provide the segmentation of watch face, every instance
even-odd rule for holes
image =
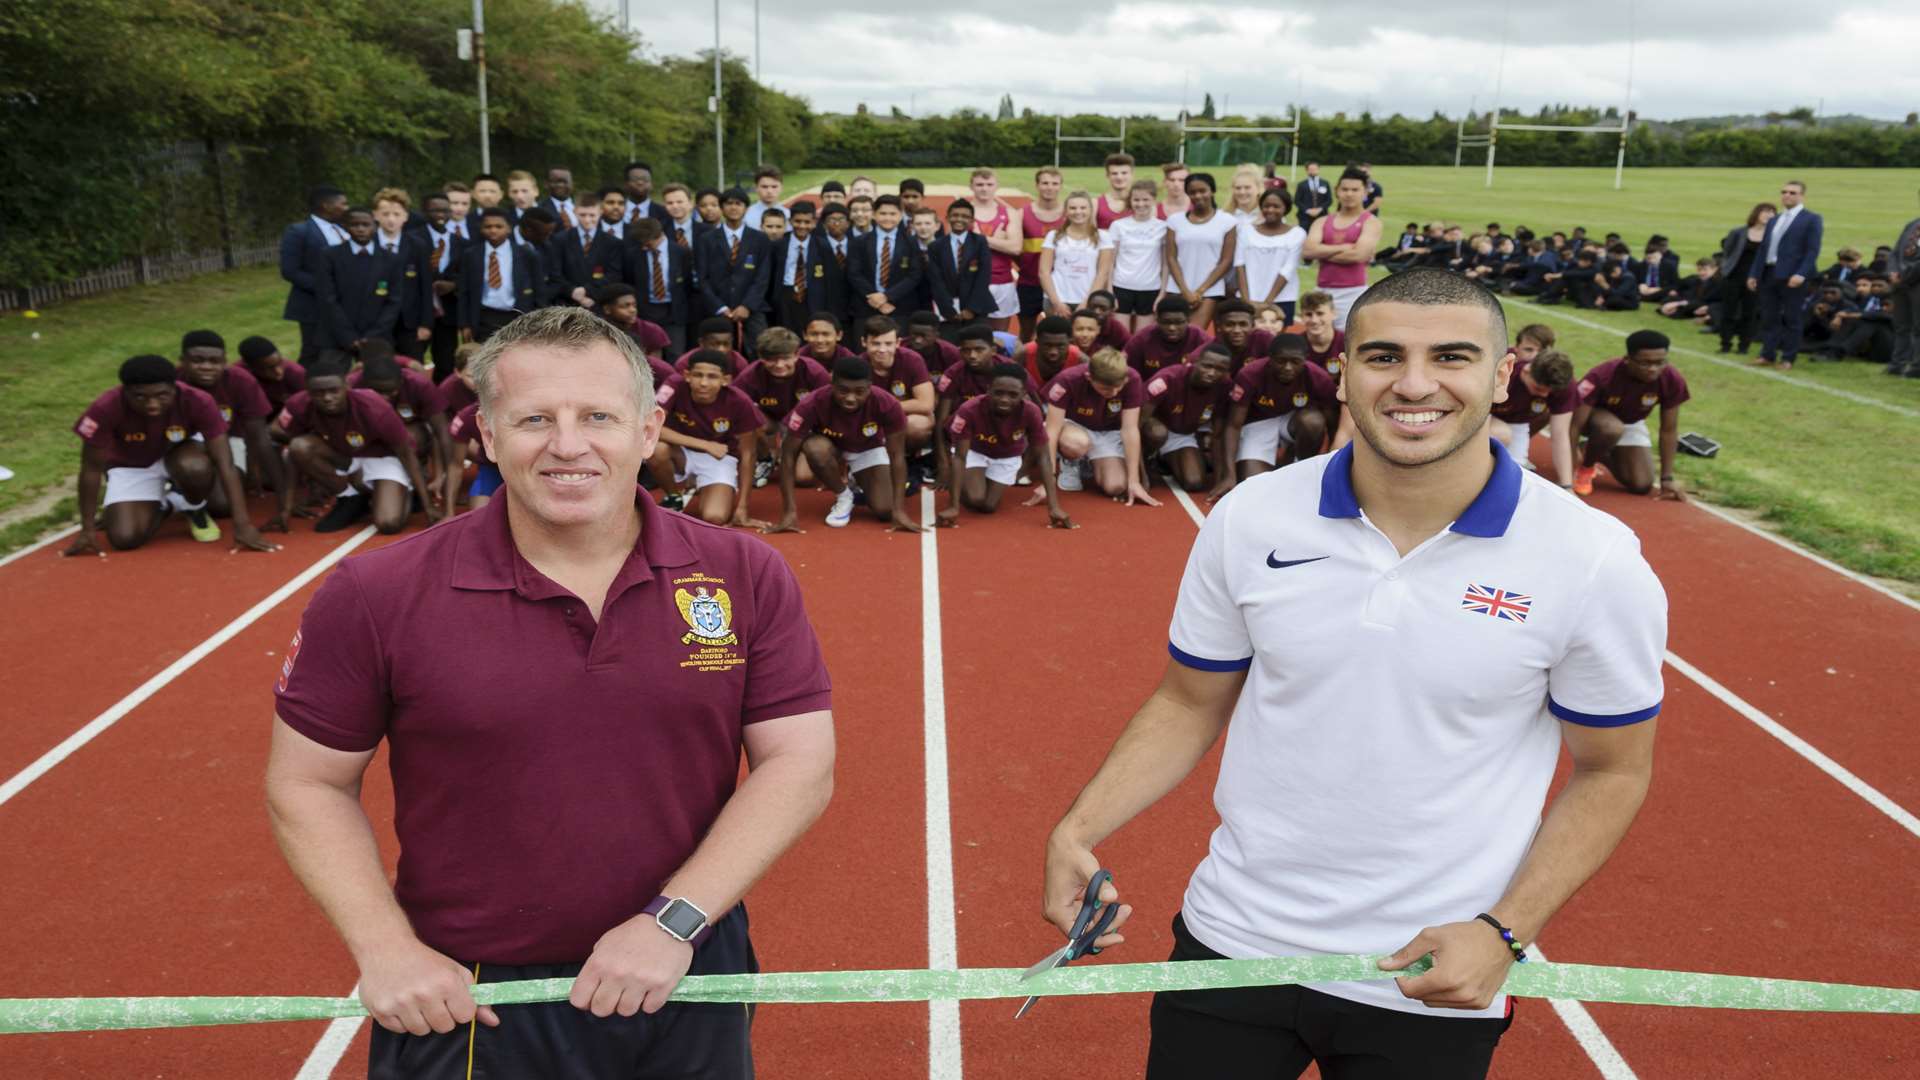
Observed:
[[[692,938],[704,925],[706,920],[697,907],[683,899],[675,899],[655,917],[661,926],[674,936],[684,941]]]

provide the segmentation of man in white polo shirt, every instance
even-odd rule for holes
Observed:
[[[1249,479],[1214,507],[1191,553],[1173,619],[1166,675],[1048,841],[1044,916],[1065,930],[1098,863],[1092,848],[1179,783],[1226,729],[1215,802],[1221,819],[1174,922],[1175,959],[1391,952],[1390,970],[1432,953],[1430,974],[1377,981],[1160,994],[1153,1003],[1149,1080],[1186,1075],[1203,1054],[1213,1078],[1293,1076],[1316,1060],[1325,1078],[1483,1078],[1512,1011],[1499,989],[1516,954],[1608,857],[1637,813],[1649,781],[1666,631],[1666,598],[1629,529],[1517,466],[1488,435],[1489,412],[1510,383],[1503,315],[1491,292],[1445,270],[1414,270],[1380,281],[1352,307],[1340,390],[1358,436],[1348,448]],[[1571,780],[1540,819],[1562,744],[1574,761]]]

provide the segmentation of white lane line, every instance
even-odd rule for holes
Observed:
[[[1580,1001],[1567,999],[1548,999],[1551,1006],[1592,1061],[1605,1080],[1637,1080],[1637,1076]],[[1528,947],[1526,954],[1536,962],[1548,962],[1536,943]]]
[[[931,485],[921,491],[921,518],[928,531],[921,536],[921,594],[923,629],[923,674],[928,965],[933,971],[958,969],[952,847],[944,673],[935,501]],[[963,1073],[958,1001],[929,1002],[929,1080],[961,1080]]]
[[[1693,665],[1668,650],[1665,654],[1666,662],[1723,703],[1787,746],[1799,755],[1915,836],[1920,839],[1920,819],[1775,720],[1737,695]]]
[[[78,532],[80,527],[75,524],[41,539],[26,547],[0,558],[0,568],[29,555]]]
[[[1549,1003],[1593,1063],[1604,1080],[1637,1080],[1636,1075],[1582,1004],[1574,1000],[1549,999]],[[1204,522],[1204,514],[1185,491],[1173,488],[1174,496],[1197,526]],[[1528,948],[1528,955],[1544,963],[1545,958],[1536,945]]]
[[[0,786],[0,806],[4,804],[31,784],[109,728],[219,647],[237,635],[324,572],[375,534],[374,527],[367,526],[288,582],[216,632],[44,754]]]
[[[1920,411],[1878,398],[1795,377],[1770,368],[1760,367],[1693,349],[1675,345],[1669,350],[1752,376],[1769,379],[1802,389],[1817,391],[1855,403],[1885,410],[1907,418],[1920,419]],[[1546,318],[1568,321],[1591,329],[1624,336],[1621,327],[1611,326],[1561,311],[1558,307],[1516,302],[1516,306]]]
[[[329,1080],[367,1017],[338,1017],[331,1021],[296,1075],[294,1080]],[[348,996],[357,996],[357,983]]]
[[[1920,611],[1920,602],[1864,575],[1849,569],[1800,546],[1788,539],[1743,520],[1727,511],[1693,497],[1689,504],[1709,514],[1796,554],[1914,610]]]

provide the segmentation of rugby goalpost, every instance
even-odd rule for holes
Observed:
[[[1061,144],[1067,142],[1116,143],[1118,152],[1125,153],[1127,122],[1125,115],[1120,118],[1118,135],[1067,136],[1063,134],[1062,117],[1056,114],[1055,121],[1054,150],[1054,165],[1057,169],[1061,164]]]
[[[1187,142],[1189,134],[1237,136],[1270,134],[1286,136],[1289,147],[1288,162],[1289,166],[1288,181],[1290,186],[1296,178],[1301,125],[1301,114],[1296,104],[1290,113],[1289,124],[1285,126],[1197,126],[1189,124],[1188,117],[1183,111],[1180,118],[1179,132],[1180,136],[1177,160],[1184,165],[1186,161]]]

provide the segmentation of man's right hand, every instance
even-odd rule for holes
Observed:
[[[99,548],[94,528],[83,528],[66,547],[62,553],[63,557],[73,557],[88,554],[92,554],[102,558],[106,557],[104,552]]]
[[[1069,934],[1080,911],[1086,886],[1101,866],[1091,849],[1063,840],[1057,835],[1049,838],[1046,855],[1042,916],[1064,935]],[[1094,941],[1095,948],[1105,949],[1124,942],[1124,936],[1118,932],[1132,914],[1131,905],[1121,904],[1109,932]],[[1102,886],[1100,900],[1104,903],[1118,903],[1118,889],[1110,882]]]
[[[731,452],[729,445],[723,442],[714,441],[705,443],[702,449],[716,460],[724,460]]]
[[[500,1022],[492,1007],[475,1005],[469,988],[475,979],[472,973],[449,958],[416,940],[384,951],[362,964],[359,997],[375,1021],[391,1032],[422,1036],[432,1033],[446,1034],[476,1018],[488,1027],[498,1026]]]

